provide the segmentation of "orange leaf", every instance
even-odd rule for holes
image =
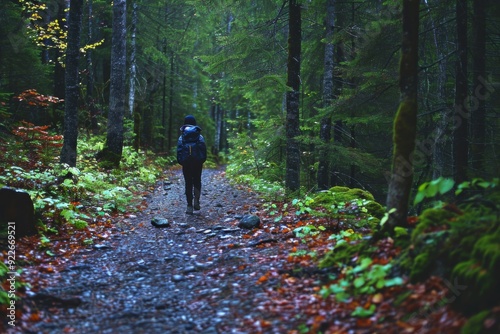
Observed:
[[[258,279],[257,283],[263,283],[267,281],[268,279],[268,275],[266,274],[262,276]]]
[[[372,321],[370,319],[366,318],[361,318],[356,321],[356,322],[359,327],[370,327],[372,325]]]

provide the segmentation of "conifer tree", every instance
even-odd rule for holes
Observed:
[[[105,145],[103,151],[99,153],[99,158],[102,158],[103,165],[107,167],[118,167],[122,156],[124,132],[123,121],[125,110],[125,102],[126,58],[126,0],[115,0],[113,3],[113,28],[111,58],[111,67],[110,90],[109,109],[107,125],[107,136]]]
[[[300,68],[301,46],[301,7],[297,0],[289,0],[289,28],[288,45],[287,82],[289,90],[286,94],[287,121],[286,126],[286,172],[285,181],[287,189],[294,191],[298,190],[300,186],[300,144],[297,137],[300,135],[299,123],[300,124],[299,104],[300,96]]]
[[[68,44],[66,52],[66,67],[65,72],[66,92],[64,122],[64,140],[60,158],[60,163],[66,163],[71,166],[76,166],[78,127],[78,111],[79,81],[78,70],[80,46],[80,34],[83,0],[71,0],[70,4],[68,38]]]

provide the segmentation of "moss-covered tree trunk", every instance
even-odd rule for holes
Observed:
[[[287,85],[290,89],[286,94],[286,107],[287,111],[286,124],[286,167],[285,184],[287,189],[294,192],[300,188],[300,145],[297,137],[300,135],[300,115],[299,111],[300,93],[300,68],[301,46],[301,7],[297,0],[289,0],[289,25],[288,48],[287,75]]]
[[[70,4],[68,36],[68,44],[66,52],[65,77],[66,87],[65,98],[64,127],[64,138],[63,145],[60,156],[60,162],[65,163],[71,166],[76,166],[77,150],[78,124],[78,108],[79,86],[78,72],[80,41],[80,34],[83,0],[71,0]]]
[[[417,115],[418,55],[419,0],[403,0],[403,34],[399,74],[399,83],[401,98],[400,104],[394,120],[393,137],[393,143],[394,147],[391,177],[388,190],[387,203],[387,210],[395,209],[384,226],[384,230],[392,233],[395,226],[405,225],[407,215],[409,198],[413,179],[413,167],[412,156],[415,148]]]
[[[124,131],[123,124],[123,119],[125,111],[125,99],[126,61],[126,0],[115,0],[113,3],[113,29],[112,38],[111,61],[110,93],[109,104],[109,109],[107,127],[107,139],[103,150],[100,155],[102,161],[102,165],[108,168],[113,167],[118,167],[122,156]]]

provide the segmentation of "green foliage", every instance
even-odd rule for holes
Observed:
[[[429,182],[424,183],[418,187],[418,191],[415,197],[414,201],[414,205],[416,205],[423,201],[426,198],[435,198],[438,193],[442,195],[450,191],[453,187],[455,183],[452,179],[440,177],[436,179]]]
[[[493,311],[487,310],[479,312],[468,319],[464,326],[461,329],[460,334],[493,334],[498,333],[498,326],[493,326],[489,328],[486,326],[488,318],[494,319],[495,316]]]
[[[468,312],[477,312],[497,304],[500,299],[500,295],[496,286],[500,278],[500,223],[499,218],[500,208],[498,200],[500,193],[498,186],[498,180],[488,181],[477,179],[458,185],[456,193],[462,195],[466,194],[471,197],[464,197],[455,204],[442,204],[425,210],[418,218],[418,222],[411,235],[411,245],[403,251],[398,261],[402,267],[409,270],[411,281],[423,280],[432,275],[438,275],[467,287],[457,298],[454,305]],[[432,198],[437,195],[446,193],[451,190],[451,182],[439,178],[439,182],[430,182],[419,189],[425,194],[424,198]]]
[[[297,209],[295,213],[298,216],[304,214],[310,213],[313,211],[311,207],[314,203],[314,199],[310,196],[306,196],[302,199],[297,199],[297,198],[292,200],[292,205],[296,207]]]
[[[363,294],[372,294],[381,289],[397,285],[402,285],[405,281],[400,277],[390,277],[390,272],[393,265],[390,263],[384,265],[378,264],[374,264],[370,258],[364,257],[358,260],[356,266],[352,267],[346,266],[343,271],[344,275],[334,283],[323,287],[319,294],[325,298],[333,293],[338,301],[346,301],[352,296]],[[357,310],[356,316],[366,316],[363,310]]]
[[[21,268],[15,271],[9,269],[10,264],[6,264],[0,261],[0,283],[3,288],[0,291],[0,305],[9,306],[11,300],[20,300],[19,296],[15,292],[19,291],[25,287],[28,287],[29,285],[21,279],[20,275],[22,272]]]
[[[306,225],[297,228],[293,230],[294,233],[297,238],[303,238],[307,236],[313,236],[318,235],[321,231],[325,231],[327,229],[323,226]]]
[[[321,207],[325,209],[328,215],[335,219],[355,222],[355,226],[361,227],[367,225],[371,227],[375,227],[384,213],[384,208],[379,203],[375,202],[372,194],[367,191],[361,189],[336,186],[328,190],[317,193],[310,205],[314,204],[313,208],[317,210]]]
[[[351,241],[350,236],[348,237],[344,237],[340,240],[338,240],[334,248],[326,253],[324,257],[320,260],[319,265],[320,268],[328,268],[336,266],[338,264],[349,263],[354,256],[358,253],[364,249],[365,245],[361,242]]]

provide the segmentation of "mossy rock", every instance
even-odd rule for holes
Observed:
[[[350,190],[350,188],[348,187],[339,186],[335,186],[329,189],[330,192],[339,193],[346,192]]]
[[[412,241],[415,241],[418,236],[422,234],[431,229],[442,226],[449,225],[450,219],[458,217],[456,213],[443,209],[437,208],[439,209],[433,208],[425,210],[420,216],[418,224],[412,234]]]
[[[317,193],[315,197],[314,198],[314,203],[315,207],[324,206],[325,204],[328,205],[332,204],[334,201],[334,195],[332,192],[328,191],[322,191],[318,193]]]
[[[384,216],[385,212],[385,210],[383,206],[377,202],[373,201],[370,202],[365,205],[365,206],[368,211],[368,213],[374,217],[378,218],[378,221]]]
[[[352,196],[352,199],[363,199],[368,200],[375,201],[374,196],[369,192],[368,191],[357,188],[355,188],[348,190],[347,193]]]

